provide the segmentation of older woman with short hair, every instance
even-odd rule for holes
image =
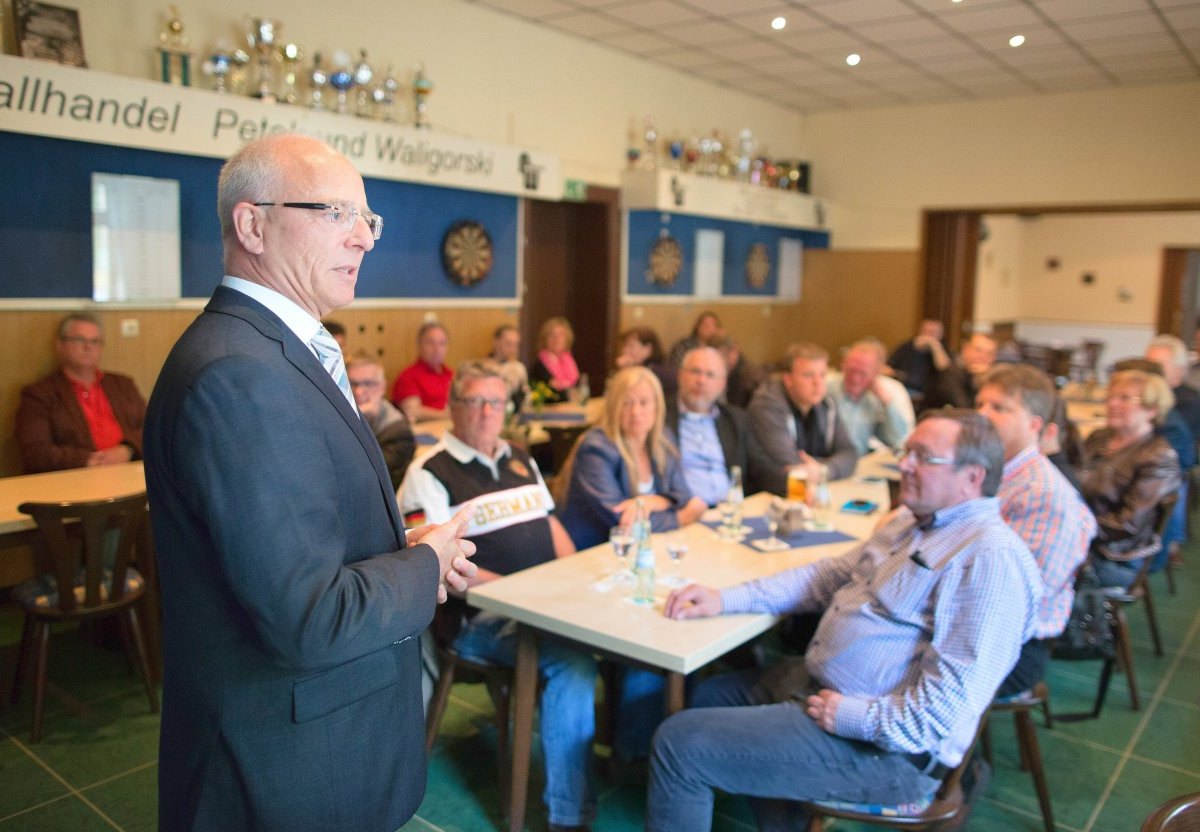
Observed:
[[[559,315],[545,321],[539,331],[539,351],[529,373],[529,381],[532,386],[543,382],[552,393],[543,399],[544,403],[557,403],[567,400],[569,391],[577,387],[580,380],[580,373],[572,352],[574,333],[569,320]]]
[[[1114,372],[1109,382],[1106,399],[1106,426],[1089,435],[1084,446],[1084,462],[1079,472],[1082,494],[1098,520],[1098,532],[1091,545],[1089,560],[1100,585],[1127,588],[1137,575],[1144,557],[1154,554],[1161,546],[1155,525],[1161,500],[1179,489],[1181,475],[1178,458],[1166,440],[1155,433],[1172,407],[1175,399],[1163,377],[1136,370]]]

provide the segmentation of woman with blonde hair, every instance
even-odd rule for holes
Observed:
[[[1099,585],[1127,588],[1138,573],[1143,558],[1155,553],[1161,545],[1155,526],[1158,505],[1164,497],[1179,490],[1181,474],[1178,457],[1166,440],[1156,434],[1155,427],[1163,423],[1175,400],[1163,377],[1138,370],[1123,370],[1111,375],[1106,396],[1106,426],[1089,435],[1084,446],[1084,462],[1079,472],[1082,495],[1098,520],[1098,532],[1091,545],[1089,560]]]
[[[539,331],[539,349],[537,357],[529,371],[529,381],[532,386],[542,381],[549,389],[552,395],[544,399],[544,403],[558,403],[566,400],[568,392],[579,385],[580,373],[572,352],[575,332],[565,317],[555,316],[545,321]]]
[[[608,383],[602,422],[581,437],[559,477],[560,483],[565,483],[566,496],[556,501],[562,508],[560,519],[579,550],[604,542],[612,526],[629,524],[633,518],[638,497],[642,499],[653,531],[665,531],[696,521],[706,508],[702,500],[692,496],[684,478],[678,452],[664,431],[665,400],[658,378],[646,367],[630,367],[617,372]]]

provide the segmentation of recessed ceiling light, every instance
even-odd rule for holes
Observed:
[[[856,66],[860,63],[861,59],[860,55],[856,53],[852,53],[846,57],[845,62],[850,66]]]
[[[957,4],[962,2],[962,0],[951,0],[951,2]]]
[[[1018,47],[1025,43],[1025,36],[1020,34],[1012,36],[1009,40],[1009,45],[1012,47]]]
[[[774,18],[771,22],[771,27],[775,30],[781,30],[785,28],[787,22],[785,17],[780,16]]]

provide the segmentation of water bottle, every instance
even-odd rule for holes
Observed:
[[[639,497],[636,503],[634,527],[634,536],[636,541],[637,553],[634,571],[636,582],[633,599],[637,604],[653,605],[655,597],[655,559],[651,543],[650,524],[643,502]]]
[[[729,535],[734,536],[740,533],[743,514],[744,492],[742,481],[742,472],[740,466],[732,465],[730,471],[730,484],[724,501],[730,505],[730,524]]]
[[[579,405],[583,406],[587,404],[590,398],[590,388],[588,374],[583,372],[579,378],[577,386],[577,393]]]

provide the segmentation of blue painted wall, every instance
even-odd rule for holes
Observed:
[[[724,233],[723,295],[775,297],[778,291],[777,259],[780,239],[798,239],[805,248],[828,248],[830,235],[828,231],[811,231],[651,211],[630,211],[628,225],[628,277],[626,291],[627,295],[658,296],[688,296],[694,293],[694,261],[696,232],[700,230],[715,230]],[[674,285],[667,287],[655,285],[647,278],[650,250],[664,231],[676,239],[683,250],[683,268]],[[765,243],[771,256],[771,269],[765,285],[760,288],[752,287],[745,279],[745,262],[752,246],[758,243]]]
[[[182,295],[191,298],[208,297],[222,277],[220,231],[216,211],[216,183],[222,160],[56,139],[0,131],[0,158],[4,159],[0,196],[5,209],[0,218],[0,298],[88,298],[92,297],[91,173],[100,172],[177,179],[180,184]],[[371,208],[385,218],[384,236],[365,260],[357,291],[358,298],[510,299],[516,297],[518,198],[367,178],[366,189]],[[459,287],[444,276],[440,260],[441,238],[454,221],[473,218],[487,228],[494,246],[494,267],[487,279],[469,288]]]

